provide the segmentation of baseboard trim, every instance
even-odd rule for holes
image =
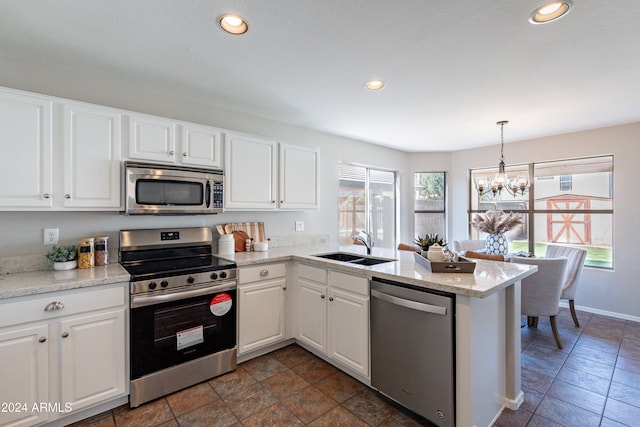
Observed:
[[[620,319],[633,321],[640,322],[640,317],[609,311],[583,306],[575,305],[575,309],[578,311],[582,311],[591,313]],[[560,306],[565,308],[569,308],[568,301],[562,300],[561,299]]]

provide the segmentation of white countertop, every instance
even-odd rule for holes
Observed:
[[[538,271],[536,266],[483,260],[476,260],[477,264],[474,273],[432,273],[415,261],[413,252],[379,248],[373,248],[371,256],[395,259],[396,261],[370,266],[364,266],[314,257],[313,255],[324,254],[337,251],[366,255],[366,250],[363,246],[355,245],[342,246],[335,245],[307,246],[274,248],[264,252],[240,252],[233,254],[220,256],[236,262],[239,267],[255,264],[286,261],[291,259],[322,267],[327,267],[372,278],[380,278],[432,289],[473,297],[484,298]]]
[[[413,252],[378,248],[373,249],[372,256],[394,259],[394,261],[373,266],[362,266],[312,256],[338,251],[366,255],[364,246],[352,245],[345,246],[331,245],[321,246],[290,246],[270,249],[263,252],[240,252],[233,254],[219,256],[236,262],[239,267],[257,264],[295,260],[320,267],[329,268],[373,278],[380,278],[471,297],[484,298],[532,274],[538,269],[534,266],[493,261],[477,260],[475,273],[432,273],[415,261]],[[97,267],[89,269],[76,269],[68,271],[56,271],[50,270],[0,275],[0,299],[11,298],[129,281],[130,276],[118,263],[112,263],[105,267]]]
[[[57,271],[51,270],[27,272],[0,275],[0,300],[4,299],[73,289],[104,285],[122,282],[129,282],[130,276],[120,264],[112,263],[106,266],[101,266],[88,269],[77,269],[65,271]]]

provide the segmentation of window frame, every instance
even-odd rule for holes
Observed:
[[[414,219],[414,235],[419,235],[416,227],[416,214],[441,214],[443,218],[443,239],[447,234],[448,227],[447,208],[447,189],[448,179],[446,171],[422,171],[422,172],[413,172],[413,183],[412,187],[413,191]],[[416,202],[415,191],[416,185],[415,178],[417,174],[443,174],[443,190],[442,209],[416,209]]]
[[[535,232],[535,216],[541,214],[572,214],[595,215],[610,215],[612,224],[611,247],[611,265],[605,266],[585,263],[585,267],[607,270],[613,270],[615,266],[614,246],[613,237],[614,210],[613,208],[615,196],[613,192],[613,181],[615,178],[615,156],[612,154],[602,154],[598,155],[554,160],[548,160],[510,165],[509,167],[527,167],[529,172],[529,188],[527,194],[528,209],[509,209],[509,212],[521,214],[526,217],[526,224],[528,235],[528,252],[535,253]],[[536,209],[535,200],[535,183],[537,179],[535,176],[535,166],[557,162],[568,162],[592,159],[598,159],[611,158],[610,182],[609,182],[612,205],[611,209],[590,209],[586,210],[568,209]],[[472,236],[473,229],[471,223],[474,214],[486,212],[480,209],[472,209],[473,203],[478,197],[473,181],[474,171],[480,171],[489,170],[493,168],[482,167],[484,168],[470,168],[468,178],[469,197],[468,204],[468,236]],[[552,242],[545,242],[545,244],[555,244]],[[561,191],[572,191],[570,190],[558,190]]]

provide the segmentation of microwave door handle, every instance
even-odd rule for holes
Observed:
[[[211,204],[211,197],[212,187],[210,182],[208,181],[207,181],[205,193],[205,198],[206,208],[209,208]]]

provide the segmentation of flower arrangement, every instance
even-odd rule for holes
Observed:
[[[438,245],[443,247],[447,244],[444,238],[439,238],[438,234],[426,234],[424,238],[418,236],[414,242],[417,245],[424,251],[428,251],[429,247],[437,243]]]
[[[494,211],[488,211],[483,214],[476,214],[471,223],[478,231],[490,234],[503,234],[511,230],[524,222],[519,215],[512,212],[507,214],[502,211],[496,210]]]

